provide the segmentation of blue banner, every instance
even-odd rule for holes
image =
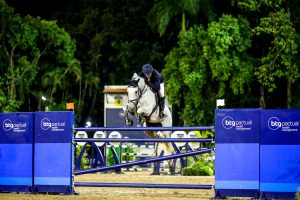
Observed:
[[[20,143],[26,144],[30,143],[31,144],[33,140],[33,113],[2,113],[4,114],[0,114],[0,143],[7,144],[11,143],[14,144]]]
[[[284,144],[293,145],[300,145],[300,110],[290,109],[282,110],[284,109],[277,109],[275,110],[261,110],[261,130],[260,143],[263,145],[280,145],[278,144],[286,145]]]
[[[36,112],[35,117],[35,143],[68,143],[71,141],[72,137],[72,129],[74,122],[74,114],[71,112]]]
[[[5,113],[0,115],[0,191],[13,192],[30,192],[32,187],[32,164],[33,160],[32,156],[33,150],[33,125],[34,113]]]
[[[300,186],[300,122],[300,110],[281,109],[283,110],[265,110],[261,111],[261,130],[260,139],[261,143],[260,150],[260,190],[268,195],[272,196],[272,193],[281,193],[279,194],[289,193],[293,196],[299,190]]]
[[[232,196],[254,196],[259,190],[259,109],[217,109],[215,113],[215,138],[216,142],[215,147],[216,151],[215,170],[215,190],[219,197]]]
[[[71,112],[37,112],[35,116],[35,138],[34,161],[34,192],[50,192],[63,193],[67,194],[71,192],[72,180],[72,129],[74,125],[74,114]]]
[[[259,109],[217,109],[215,113],[215,119],[216,139],[216,143],[259,143]]]

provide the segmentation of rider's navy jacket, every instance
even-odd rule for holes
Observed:
[[[163,78],[161,74],[156,70],[154,69],[151,76],[150,80],[151,88],[156,92],[158,92],[160,89],[160,84],[163,83]],[[139,76],[143,77],[145,80],[146,78],[145,74],[141,71],[139,74]]]

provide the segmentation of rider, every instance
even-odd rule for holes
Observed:
[[[166,115],[164,111],[165,105],[164,87],[164,83],[162,75],[156,70],[154,69],[153,68],[151,64],[145,64],[142,69],[142,70],[139,74],[139,76],[143,77],[145,80],[146,84],[150,86],[153,90],[154,92],[158,93],[159,99],[159,116],[162,118],[166,117]]]

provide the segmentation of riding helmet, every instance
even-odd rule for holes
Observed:
[[[146,64],[144,65],[142,70],[145,75],[148,75],[152,74],[153,70],[153,68],[151,64]]]

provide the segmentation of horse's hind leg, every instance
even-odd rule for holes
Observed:
[[[156,132],[152,131],[145,131],[145,134],[150,138],[160,138],[160,137]],[[160,175],[159,167],[160,163],[161,162],[155,162],[154,165],[154,169],[153,173],[150,174],[152,175]],[[159,147],[158,149],[160,143],[156,143],[155,146],[154,153],[156,158],[157,157],[159,156],[161,152],[158,152]]]
[[[165,144],[164,142],[164,153],[165,151],[166,155],[169,155],[174,154],[175,151],[171,143],[170,142],[166,142]],[[175,167],[173,161],[174,160],[168,160],[167,163],[168,161],[169,173],[171,174],[175,174]],[[165,138],[170,138],[171,132],[169,131],[163,131],[159,133],[160,137]]]
[[[152,131],[145,131],[145,134],[150,138],[160,138],[160,137],[156,132]],[[155,146],[155,157],[159,156],[158,155],[158,147],[159,143],[158,142]]]
[[[153,138],[170,138],[171,131],[165,131],[157,132],[157,133],[153,131],[145,131],[145,133],[148,137]],[[171,143],[169,142],[164,142],[164,144],[162,146],[162,150],[164,151],[165,155],[170,155],[174,153],[175,152]],[[171,174],[175,174],[175,167],[173,163],[173,160],[168,160],[169,173]],[[155,155],[156,157],[159,156],[160,152],[158,152],[159,146],[161,146],[161,143],[157,143],[155,146]]]
[[[160,137],[156,132],[152,131],[145,131],[145,134],[150,138],[160,138]]]
[[[157,157],[161,154],[161,150],[159,153],[159,149],[163,150],[166,155],[167,152],[167,155],[170,150],[169,151],[170,146],[169,148],[168,143],[166,143],[162,144],[161,142],[157,142],[155,146],[155,157]],[[161,132],[156,133],[155,131],[145,131],[146,135],[151,138],[163,138],[160,133]],[[164,146],[167,145],[166,147]]]
[[[175,174],[175,167],[173,161],[174,160],[168,160],[169,173],[171,174]],[[174,150],[171,144],[172,143],[165,143],[166,149],[167,154],[170,155],[174,153]]]

